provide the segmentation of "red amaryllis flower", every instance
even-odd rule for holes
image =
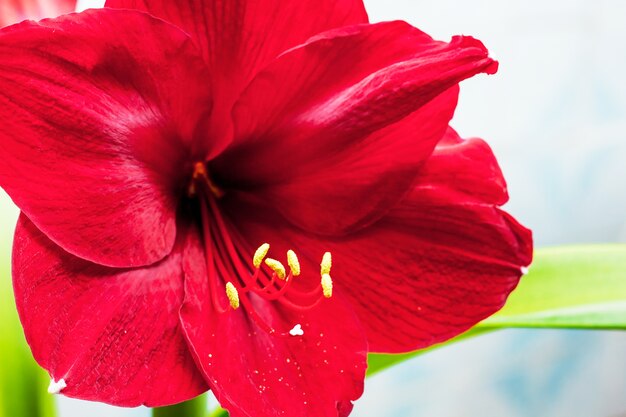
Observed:
[[[107,8],[35,23],[27,22],[0,31],[0,158],[0,183],[22,210],[15,236],[13,263],[14,286],[20,316],[34,356],[53,378],[52,390],[70,396],[128,406],[155,406],[183,401],[210,388],[233,416],[346,416],[362,391],[367,352],[405,352],[451,338],[500,308],[531,258],[531,234],[497,207],[508,200],[504,181],[489,147],[479,139],[463,140],[447,126],[456,105],[459,81],[481,72],[493,73],[497,66],[477,39],[456,36],[450,43],[438,42],[404,22],[369,24],[360,0],[247,0],[177,2],[113,0]]]
[[[76,7],[76,0],[0,0],[0,27],[16,23],[25,19],[40,19],[44,17],[53,17],[74,11]]]

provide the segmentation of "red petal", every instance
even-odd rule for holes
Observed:
[[[131,8],[143,10],[178,25],[190,34],[198,45],[211,69],[212,83],[215,87],[216,102],[214,124],[230,120],[231,106],[252,76],[282,52],[303,42],[310,37],[323,31],[338,27],[367,22],[367,16],[361,0],[197,0],[182,2],[175,2],[168,0],[107,0],[106,7]]]
[[[507,201],[506,187],[496,160],[487,144],[479,139],[463,141],[450,129],[447,138],[439,144],[418,178],[416,186],[410,195],[382,221],[350,241],[332,248],[336,259],[343,258],[346,262],[337,261],[336,275],[352,300],[359,315],[367,328],[371,351],[396,352],[409,351],[443,341],[460,333],[500,309],[518,282],[523,270],[532,261],[532,239],[530,231],[496,206]],[[364,283],[364,273],[379,278]]]
[[[234,111],[236,145],[216,160],[214,169],[234,187],[254,189],[269,204],[277,206],[285,216],[299,226],[320,234],[344,233],[369,223],[386,213],[384,208],[394,204],[406,194],[419,168],[444,133],[456,105],[456,83],[479,72],[493,72],[496,65],[480,42],[468,37],[456,37],[449,44],[438,42],[403,21],[339,29],[320,36],[282,55],[257,76],[243,94]]]
[[[499,166],[488,144],[481,139],[476,138],[465,140],[461,138],[452,128],[448,128],[445,135],[438,143],[434,153],[420,171],[416,187],[425,191],[431,188],[433,184],[437,184],[437,193],[443,201],[472,201],[478,203],[487,203],[495,205],[502,205],[508,201],[508,196],[506,183]]]
[[[76,7],[76,0],[4,0],[0,2],[0,27],[6,26],[27,19],[40,19],[46,17],[54,17],[74,11]]]
[[[17,306],[27,340],[38,363],[46,369],[56,382],[63,378],[68,386],[61,393],[67,396],[125,406],[157,406],[180,402],[198,395],[207,388],[193,361],[181,331],[178,314],[183,298],[183,281],[182,258],[185,230],[181,230],[179,242],[171,254],[160,263],[140,269],[115,269],[96,265],[70,255],[52,242],[22,214],[16,230],[13,256],[13,280]]]
[[[185,260],[185,302],[181,311],[181,318],[190,346],[213,391],[223,407],[229,409],[231,417],[265,417],[294,416],[345,417],[351,407],[350,402],[361,396],[366,365],[367,347],[364,334],[354,314],[341,299],[327,300],[314,309],[304,313],[298,313],[280,308],[257,297],[253,299],[256,310],[279,331],[287,332],[297,324],[301,324],[304,334],[300,336],[269,334],[257,326],[243,307],[219,314],[212,306],[203,254],[196,245],[188,245]],[[220,282],[221,292],[225,286]]]
[[[139,12],[104,9],[89,11],[39,23],[27,22],[0,31],[0,117],[3,121],[0,130],[0,184],[40,230],[62,247],[75,255],[103,265],[126,267],[150,264],[164,257],[172,248],[175,238],[175,216],[181,179],[192,172],[182,165],[195,154],[201,159],[207,152],[202,127],[211,108],[204,64],[187,36],[175,27]]]
[[[291,248],[302,254],[303,271],[317,271],[321,254],[329,249],[333,255],[332,275],[338,289],[349,298],[367,331],[370,351],[405,352],[440,342],[462,332],[499,309],[518,282],[522,267],[530,264],[532,255],[531,233],[495,205],[506,200],[506,190],[496,161],[488,146],[481,140],[460,141],[451,130],[427,162],[412,193],[382,220],[359,232],[335,240],[323,239],[290,228],[269,213],[255,210],[253,218],[249,213],[231,211],[234,221],[251,241],[270,242],[274,251],[281,252]]]

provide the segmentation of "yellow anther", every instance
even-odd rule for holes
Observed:
[[[253,264],[255,268],[259,268],[269,250],[270,246],[268,243],[264,243],[256,250],[254,255],[253,258]]]
[[[321,281],[321,285],[324,297],[326,298],[330,298],[332,297],[333,287],[333,283],[332,279],[329,274],[325,273],[326,274],[322,274]]]
[[[325,252],[322,258],[321,265],[320,263],[321,270],[320,274],[322,275],[329,274],[331,269],[332,263],[332,257],[330,252]]]
[[[282,263],[279,261],[271,258],[267,258],[266,260],[265,258],[265,264],[276,273],[279,279],[284,280],[286,276],[286,272],[284,267]]]
[[[231,282],[227,282],[225,288],[227,297],[232,308],[235,309],[239,308],[240,304],[238,291],[235,287]]]
[[[299,261],[297,257],[297,256],[293,250],[288,250],[287,254],[287,258],[288,264],[293,276],[299,276],[301,272],[301,269]]]

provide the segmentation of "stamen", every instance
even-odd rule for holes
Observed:
[[[214,250],[211,238],[211,231],[209,219],[208,208],[205,200],[201,199],[201,213],[203,234],[205,243],[205,251],[206,265],[209,277],[216,275],[216,257],[214,257]],[[214,307],[219,313],[223,313],[227,311],[228,307],[223,305],[218,296],[216,283],[214,279],[209,279],[209,287]]]
[[[324,297],[326,298],[330,298],[332,297],[333,287],[333,283],[332,279],[329,274],[325,273],[326,274],[322,274],[321,280],[321,284]]]
[[[321,268],[320,273],[321,275],[330,274],[330,272],[332,264],[332,256],[330,252],[325,252],[322,258],[322,260],[320,266]]]
[[[257,310],[256,296],[267,302],[276,302],[295,312],[305,312],[315,308],[326,298],[332,297],[333,285],[330,273],[332,260],[329,252],[325,253],[320,264],[322,275],[321,286],[315,278],[308,286],[307,279],[294,280],[293,277],[300,276],[302,267],[295,252],[291,249],[287,251],[286,261],[289,270],[278,260],[267,257],[270,247],[269,243],[264,243],[257,248],[252,257],[252,266],[246,259],[252,251],[245,239],[228,223],[228,219],[223,217],[218,199],[223,193],[211,180],[205,163],[194,164],[193,178],[188,189],[190,196],[199,198],[207,272],[209,279],[210,292],[215,310],[221,314],[227,314],[228,310],[240,309],[265,332],[286,337],[303,335],[303,326],[296,325],[291,329],[276,329],[268,323],[266,315]],[[223,291],[217,286],[221,279],[224,284]],[[267,268],[263,268],[264,262]]]
[[[284,280],[286,276],[286,272],[284,267],[282,263],[279,261],[271,258],[267,258],[266,260],[265,258],[265,264],[276,273],[279,279]]]
[[[263,261],[269,250],[270,246],[268,243],[263,243],[255,252],[254,256],[253,257],[253,264],[255,268],[259,268],[261,265]]]
[[[293,250],[288,250],[287,255],[287,259],[289,267],[293,276],[299,276],[301,272],[301,269],[299,261],[297,256]]]
[[[227,282],[225,288],[227,297],[232,308],[235,309],[239,308],[240,304],[239,295],[237,290],[234,285],[230,282]]]

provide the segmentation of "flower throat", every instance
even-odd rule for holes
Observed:
[[[199,162],[194,165],[194,171],[187,191],[189,197],[197,199],[199,203],[208,282],[213,307],[219,314],[229,314],[241,308],[262,329],[270,334],[298,336],[304,334],[299,324],[289,331],[278,330],[269,325],[255,310],[251,297],[257,296],[266,301],[279,303],[282,307],[295,311],[307,311],[317,306],[326,298],[331,298],[333,293],[333,282],[330,274],[332,259],[330,252],[324,253],[320,266],[320,277],[308,286],[293,284],[302,272],[297,255],[292,249],[286,252],[288,271],[279,260],[267,257],[270,247],[268,243],[261,243],[250,260],[251,248],[237,231],[222,214],[217,201],[224,196],[224,191],[213,182],[204,163]]]

